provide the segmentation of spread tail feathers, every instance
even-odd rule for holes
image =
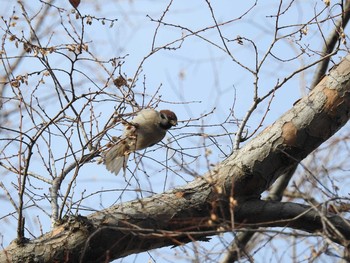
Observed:
[[[120,172],[120,171],[122,167],[124,171],[126,170],[126,166],[129,156],[129,154],[121,154],[121,151],[120,153],[119,149],[118,145],[117,145],[113,147],[106,153],[105,158],[105,163],[107,170],[108,170],[116,175]],[[116,148],[114,147],[118,147]]]
[[[113,160],[106,164],[106,166],[107,170],[108,170],[116,175],[120,172],[120,171],[122,167],[125,172],[126,168],[126,164],[129,156],[128,155],[121,157],[117,157],[113,159]]]

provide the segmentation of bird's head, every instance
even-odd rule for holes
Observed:
[[[161,110],[160,112],[160,116],[161,120],[160,121],[160,125],[162,128],[167,130],[171,128],[172,127],[177,125],[177,117],[175,113],[169,110]]]

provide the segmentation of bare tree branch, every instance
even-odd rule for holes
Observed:
[[[268,202],[259,200],[260,194],[265,190],[282,174],[308,155],[337,131],[348,121],[350,114],[350,54],[335,67],[330,72],[309,95],[302,99],[291,109],[242,148],[234,153],[211,171],[183,187],[150,197],[117,205],[90,215],[87,219],[71,220],[39,238],[20,245],[13,243],[1,252],[0,261],[27,261],[34,258],[45,263],[54,260],[72,262],[97,262],[106,261],[154,248],[171,245],[178,245],[195,240],[200,240],[223,231],[231,231],[240,227],[260,227],[283,226],[306,231],[314,234],[323,235],[339,244],[346,245],[350,235],[349,221],[335,214],[328,214],[325,209],[290,203]]]
[[[332,53],[338,40],[343,37],[342,34],[350,18],[350,1],[345,1],[344,11],[342,16],[337,22],[333,30],[330,34],[325,43],[321,54],[326,57],[324,60],[320,61],[315,72],[313,81],[310,88],[314,88],[321,80],[326,73],[331,57],[326,55],[328,55]],[[244,247],[245,247],[254,235],[254,231],[249,231],[245,233],[243,232],[238,234],[236,238],[232,243],[230,248],[227,254],[223,259],[222,263],[231,262],[238,260],[239,254],[236,252],[240,250],[245,251]],[[282,198],[284,190],[285,190],[297,167],[297,163],[295,166],[288,171],[282,174],[274,184],[269,192],[268,200],[280,201]]]

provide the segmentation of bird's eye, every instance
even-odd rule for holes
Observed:
[[[162,112],[160,115],[162,119],[166,119],[166,117]]]

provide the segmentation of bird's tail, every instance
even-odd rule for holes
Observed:
[[[106,154],[104,160],[107,170],[108,170],[116,175],[120,172],[120,171],[122,167],[124,171],[126,170],[126,166],[129,156],[129,154],[121,154],[121,153],[118,148],[119,148],[117,144],[116,146],[112,147]]]

